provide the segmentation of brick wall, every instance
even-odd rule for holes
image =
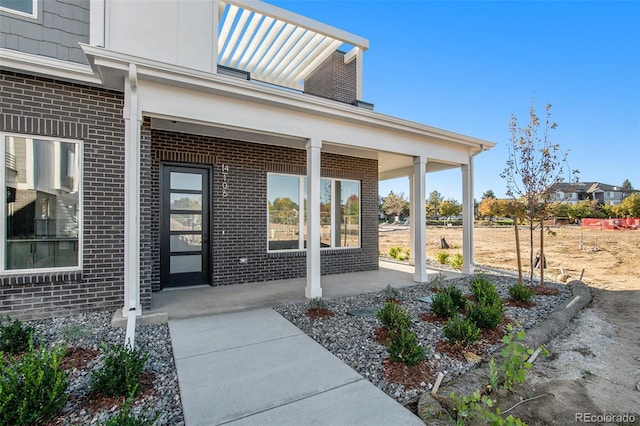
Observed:
[[[6,11],[0,12],[0,47],[77,63],[88,63],[78,43],[89,43],[90,0],[43,0],[38,2],[38,18],[23,17]]]
[[[218,139],[207,137],[152,130],[152,185],[159,189],[159,170],[161,162],[209,164],[212,168],[213,178],[211,228],[212,260],[212,285],[225,285],[246,282],[255,282],[306,276],[306,256],[304,252],[267,253],[267,172],[288,173],[302,175],[306,174],[306,151],[302,150]],[[361,247],[356,249],[338,250],[323,250],[321,255],[322,273],[328,274],[378,269],[377,203],[378,197],[377,161],[323,153],[321,158],[322,176],[357,180],[361,181]],[[154,290],[159,289],[159,228],[153,224],[152,233],[153,269],[152,284]],[[227,180],[227,197],[222,197],[222,164],[228,165]],[[158,195],[153,195],[151,212],[160,212],[160,201]],[[151,223],[160,223],[157,213]],[[247,264],[241,264],[239,258],[248,258]]]
[[[357,84],[356,59],[347,64],[344,63],[345,52],[336,51],[326,60],[305,80],[304,93],[330,99],[349,104],[353,104],[357,99]]]
[[[10,274],[0,275],[0,314],[23,319],[67,315],[94,310],[116,309],[123,304],[124,163],[124,123],[122,118],[123,98],[121,93],[2,71],[0,75],[0,131],[81,140],[83,149],[83,257],[82,272]],[[142,292],[145,296],[144,303],[148,306],[150,299],[149,257],[143,260]],[[143,221],[142,248],[149,247],[149,223]],[[149,149],[145,151],[143,142],[143,158],[149,158]],[[149,211],[149,202],[143,205],[143,211]],[[143,181],[149,177],[143,173]]]

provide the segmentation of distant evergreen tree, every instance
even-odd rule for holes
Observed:
[[[633,189],[631,182],[627,179],[626,178],[622,184],[622,188],[627,189]]]

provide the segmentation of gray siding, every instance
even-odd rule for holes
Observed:
[[[89,0],[39,0],[38,5],[38,19],[23,17],[2,11],[0,15],[0,47],[77,63],[87,63],[78,43],[89,43]]]

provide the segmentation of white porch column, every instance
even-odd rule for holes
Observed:
[[[125,163],[124,238],[124,297],[123,316],[128,316],[129,311],[134,310],[137,315],[141,315],[140,295],[140,128],[141,122],[139,113],[137,87],[137,72],[135,64],[129,64],[129,76],[125,81],[125,103],[124,110],[125,132]]]
[[[415,265],[415,252],[414,229],[414,225],[415,221],[413,208],[414,200],[414,182],[413,175],[409,175],[409,196],[411,208],[410,213],[410,224],[409,247],[410,247],[409,262],[410,265]]]
[[[428,276],[426,270],[426,178],[426,157],[416,157],[414,159],[414,164],[411,208],[412,206],[412,216],[411,223],[412,227],[413,243],[412,250],[414,253],[414,272],[413,281],[422,283],[428,281]]]
[[[470,156],[470,165],[461,165],[462,175],[462,198],[463,210],[462,214],[463,230],[463,259],[462,272],[465,274],[472,274],[474,270],[473,265],[473,253],[474,213],[473,180],[472,165],[473,157]]]
[[[307,263],[305,296],[310,299],[322,297],[321,280],[321,267],[320,244],[321,229],[320,226],[320,203],[321,153],[322,141],[316,138],[312,138],[306,143],[307,159],[307,246],[306,252]]]

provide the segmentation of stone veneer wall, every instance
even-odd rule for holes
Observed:
[[[159,189],[159,168],[161,162],[207,164],[213,168],[211,229],[212,285],[224,285],[248,282],[257,282],[306,276],[306,256],[305,252],[267,253],[267,172],[273,172],[306,175],[306,151],[297,149],[217,139],[209,137],[152,130],[152,185]],[[321,159],[322,177],[353,179],[361,181],[361,248],[323,250],[321,256],[322,274],[330,274],[378,269],[378,228],[377,204],[378,196],[377,161],[352,157],[323,153]],[[152,232],[153,271],[152,286],[154,290],[160,290],[159,267],[159,229],[154,225]],[[160,199],[154,195],[152,209],[152,223],[159,223]],[[222,197],[222,164],[228,165],[227,180],[227,197]],[[248,258],[248,263],[241,264],[239,258]]]

